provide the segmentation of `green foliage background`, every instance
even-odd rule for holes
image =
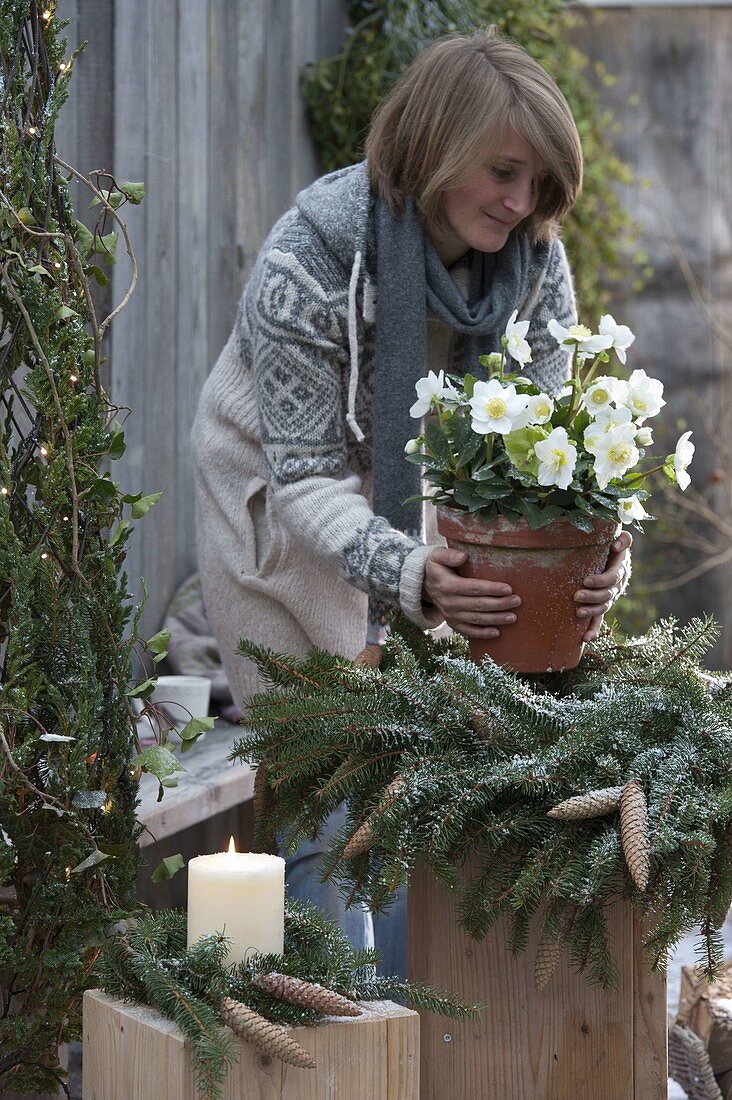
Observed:
[[[596,85],[613,79],[599,64],[590,75],[588,60],[572,42],[572,30],[587,16],[570,11],[562,0],[350,0],[349,13],[352,25],[342,51],[337,56],[306,66],[301,80],[317,151],[325,172],[359,161],[371,116],[380,100],[419,51],[445,33],[468,33],[492,23],[522,46],[556,79],[571,107],[578,126],[585,157],[585,182],[582,196],[565,224],[564,238],[570,256],[581,315],[595,323],[619,289],[638,289],[648,272],[645,255],[636,247],[634,227],[616,194],[616,185],[632,183],[632,170],[614,153],[610,136],[614,122],[611,114],[601,108]]]

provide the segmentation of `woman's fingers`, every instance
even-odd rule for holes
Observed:
[[[588,642],[596,640],[599,635],[603,619],[603,614],[593,616],[588,622],[587,628],[583,636],[583,641]]]

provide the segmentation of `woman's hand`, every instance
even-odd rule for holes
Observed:
[[[440,547],[432,552],[426,561],[423,588],[424,599],[435,606],[452,629],[469,638],[495,638],[500,634],[499,627],[514,622],[516,617],[515,611],[521,603],[521,598],[513,594],[510,586],[506,583],[462,577],[455,571],[467,558],[466,552]]]
[[[575,602],[579,605],[576,612],[577,616],[587,620],[587,628],[582,640],[586,642],[595,640],[599,634],[604,614],[611,608],[625,589],[630,571],[629,549],[632,543],[632,535],[627,531],[623,531],[612,545],[605,572],[588,576],[584,580],[584,588],[575,593]]]

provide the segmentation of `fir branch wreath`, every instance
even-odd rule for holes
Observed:
[[[263,766],[269,795],[261,801],[260,831],[284,835],[286,851],[294,851],[344,799],[349,805],[348,822],[324,856],[323,874],[339,882],[348,900],[364,900],[376,913],[386,908],[418,859],[458,895],[461,926],[478,939],[504,914],[510,918],[510,943],[517,954],[525,947],[530,919],[540,914],[546,957],[537,961],[537,982],[546,982],[547,965],[566,949],[574,968],[602,987],[614,984],[617,969],[606,936],[606,910],[617,895],[625,897],[652,922],[645,944],[652,966],[662,968],[666,952],[687,932],[700,925],[699,957],[706,973],[715,974],[722,962],[721,926],[732,900],[732,680],[703,670],[698,662],[719,633],[712,620],[702,617],[679,629],[673,620],[658,623],[644,636],[621,641],[606,632],[574,671],[521,679],[486,659],[480,667],[468,660],[463,638],[433,640],[404,619],[386,645],[381,669],[314,650],[301,661],[242,640],[238,652],[254,660],[270,689],[250,697],[242,721],[255,732],[235,745],[231,755]]]
[[[227,939],[218,934],[203,937],[188,950],[185,912],[170,909],[122,924],[104,948],[99,967],[101,983],[109,994],[152,1006],[177,1023],[191,1044],[192,1064],[199,1088],[211,1100],[219,1100],[228,1068],[236,1055],[234,1045],[222,1024],[266,1054],[302,1068],[314,1068],[313,1058],[282,1025],[315,1026],[327,1016],[360,1016],[359,1002],[395,997],[407,1004],[459,1019],[475,1016],[479,1007],[429,986],[375,973],[379,955],[373,950],[355,950],[337,925],[323,916],[314,905],[289,899],[285,911],[285,949],[283,955],[255,955],[244,963],[226,967]]]

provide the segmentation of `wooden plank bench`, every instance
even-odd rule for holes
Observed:
[[[143,774],[140,783],[140,802],[137,813],[138,820],[149,829],[140,837],[140,846],[145,847],[205,822],[215,816],[240,805],[252,799],[255,768],[250,765],[241,765],[227,759],[234,741],[243,736],[243,728],[218,719],[213,730],[207,733],[205,740],[180,758],[185,771],[177,773],[178,787],[166,788],[163,799],[158,803],[158,781],[153,775]]]

